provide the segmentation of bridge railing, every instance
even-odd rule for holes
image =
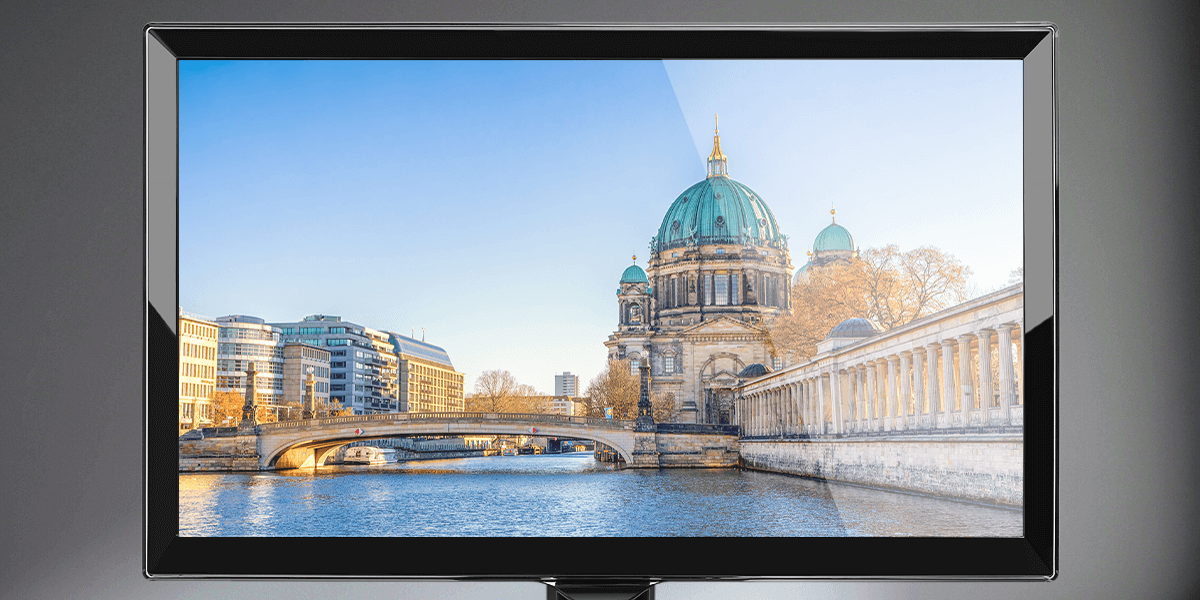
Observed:
[[[368,415],[356,415],[266,423],[257,426],[258,432],[274,431],[288,429],[317,427],[330,425],[371,424],[394,422],[438,420],[455,421],[485,421],[577,424],[583,425],[624,428],[633,426],[634,421],[555,414],[460,412],[425,412],[423,413],[392,413]]]

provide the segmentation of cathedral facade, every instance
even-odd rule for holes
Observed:
[[[646,363],[651,367],[651,391],[657,394],[673,394],[679,423],[732,423],[733,388],[742,369],[751,364],[777,365],[763,321],[789,309],[792,266],[786,236],[781,233],[767,203],[749,187],[729,177],[727,157],[721,153],[719,131],[714,133],[714,148],[707,160],[707,178],[687,188],[673,201],[649,247],[651,252],[645,271],[635,263],[623,272],[617,292],[618,328],[605,343],[609,359],[629,359],[634,369]]]

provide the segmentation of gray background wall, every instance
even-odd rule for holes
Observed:
[[[123,0],[58,4],[10,0],[0,5],[0,201],[0,308],[6,317],[0,349],[2,477],[0,481],[0,597],[25,599],[96,598],[539,598],[537,584],[201,582],[146,582],[139,570],[141,251],[141,27],[149,21],[364,21],[933,22],[1052,21],[1061,26],[1061,576],[1054,583],[816,583],[666,584],[659,598],[1057,598],[1200,597],[1196,442],[1198,409],[1195,327],[1198,132],[1195,97],[1200,58],[1196,1],[972,0],[968,4],[926,0],[771,3],[610,1],[528,2],[513,7],[473,0],[430,3],[305,1],[291,4],[237,1]]]

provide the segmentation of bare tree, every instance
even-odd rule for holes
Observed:
[[[789,353],[800,361],[816,354],[816,345],[839,323],[849,318],[859,317],[873,320],[887,331],[967,299],[967,280],[972,271],[952,255],[936,248],[926,246],[902,253],[895,244],[861,251],[858,259],[846,264],[836,264],[808,269],[806,280],[792,287],[792,312],[775,317],[768,325],[776,353]]]
[[[521,383],[508,370],[489,370],[481,374],[477,379],[475,385],[475,394],[465,399],[466,410],[470,412],[504,412],[531,413],[539,411],[538,403],[536,398],[539,394],[533,386]]]
[[[656,423],[666,423],[673,422],[677,414],[676,398],[674,393],[668,392],[666,393],[651,393],[652,414]]]
[[[217,391],[211,395],[212,416],[213,424],[218,427],[236,426],[241,418],[244,401],[244,395],[234,392]]]
[[[768,323],[773,349],[777,355],[789,353],[796,359],[802,359],[816,354],[816,344],[822,340],[834,326],[848,318],[867,315],[869,304],[866,293],[861,288],[865,269],[863,263],[835,264],[809,271],[805,282],[791,287],[792,310],[790,314],[781,314]]]
[[[965,284],[971,272],[970,268],[963,264],[951,254],[930,246],[922,246],[899,256],[904,281],[901,291],[907,298],[906,305],[911,312],[903,315],[903,322],[899,322],[892,327],[901,325],[949,307],[965,300]]]
[[[638,377],[632,374],[629,360],[610,360],[599,374],[589,382],[586,393],[588,400],[588,416],[605,417],[605,408],[612,407],[613,419],[631,419],[636,418],[638,400],[640,393],[640,383]]]
[[[473,412],[504,412],[509,401],[519,384],[514,376],[508,370],[490,370],[482,373],[475,382],[475,394],[470,400],[469,410]]]

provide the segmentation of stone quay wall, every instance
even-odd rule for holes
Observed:
[[[179,472],[240,471],[260,471],[256,437],[252,435],[240,436],[223,432],[218,434],[210,433],[202,438],[189,436],[181,437],[179,444]]]
[[[905,491],[1006,506],[1023,507],[1023,444],[1020,435],[975,436],[968,438],[949,436],[891,436],[882,438],[813,440],[742,440],[739,445],[742,468],[797,475],[881,488]]]
[[[673,424],[658,424],[655,436],[655,443],[658,456],[658,466],[664,468],[713,468],[736,467],[739,461],[739,446],[736,426]]]

